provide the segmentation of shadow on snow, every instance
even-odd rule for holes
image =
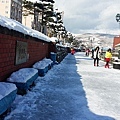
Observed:
[[[81,80],[82,76],[81,76],[77,73],[77,69],[76,64],[77,62],[74,56],[69,54],[55,69],[54,68],[49,72],[48,73],[41,81],[44,81],[42,85],[43,93],[41,97],[42,99],[43,100],[39,101],[39,111],[35,112],[35,117],[34,114],[32,118],[35,118],[36,114],[38,115],[39,119],[40,120],[114,120],[114,118],[107,116],[98,115],[92,112],[89,108],[86,96],[86,94],[83,88]],[[54,70],[55,71],[53,73],[52,70]],[[85,59],[84,56],[83,59]]]

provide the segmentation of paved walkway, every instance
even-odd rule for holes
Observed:
[[[93,61],[90,57],[85,57],[83,53],[77,53],[74,55],[69,54],[59,65],[55,65],[44,77],[39,77],[36,81],[36,85],[26,96],[20,97],[19,97],[13,105],[13,109],[11,113],[6,118],[6,120],[120,120],[120,106],[119,102],[120,98],[119,94],[117,94],[117,99],[111,97],[116,97],[116,89],[112,90],[113,87],[116,87],[118,91],[120,88],[120,84],[119,80],[120,76],[115,75],[119,73],[118,70],[109,69],[105,69],[103,66],[104,64],[105,63],[101,62],[99,67],[94,67],[93,65]],[[116,84],[112,82],[114,77],[115,77],[115,82],[117,82]],[[112,80],[108,81],[111,76]],[[109,75],[107,74],[105,73],[109,73]]]

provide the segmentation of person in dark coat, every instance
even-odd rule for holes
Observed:
[[[92,47],[92,52],[91,50],[92,56],[90,57],[94,58],[94,49]]]
[[[100,53],[99,49],[100,51],[99,46],[97,46],[94,51],[94,57],[93,55],[94,61],[94,66],[99,66]]]

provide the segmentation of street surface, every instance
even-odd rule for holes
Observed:
[[[104,67],[105,62],[101,61],[99,67],[93,66],[93,59],[85,56],[85,53],[81,52],[79,52],[74,55],[68,54],[64,60],[58,65],[56,65],[50,70],[48,72],[44,77],[39,77],[36,81],[36,86],[31,89],[25,96],[22,96],[18,95],[15,101],[12,105],[12,109],[11,113],[6,116],[4,120],[120,120],[120,70],[114,69],[110,65],[110,69]]]

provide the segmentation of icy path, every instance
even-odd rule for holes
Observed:
[[[120,87],[120,79],[119,81],[120,75],[120,71],[119,70],[109,69],[105,69],[103,66],[104,62],[101,62],[99,67],[94,67],[93,65],[93,61],[91,58],[85,57],[83,53],[76,53],[75,55],[71,55],[69,54],[61,63],[61,64],[55,66],[44,76],[46,77],[39,77],[36,81],[36,86],[24,96],[17,96],[16,100],[15,101],[12,105],[12,110],[10,114],[4,119],[7,120],[120,120],[120,93],[119,95]]]

